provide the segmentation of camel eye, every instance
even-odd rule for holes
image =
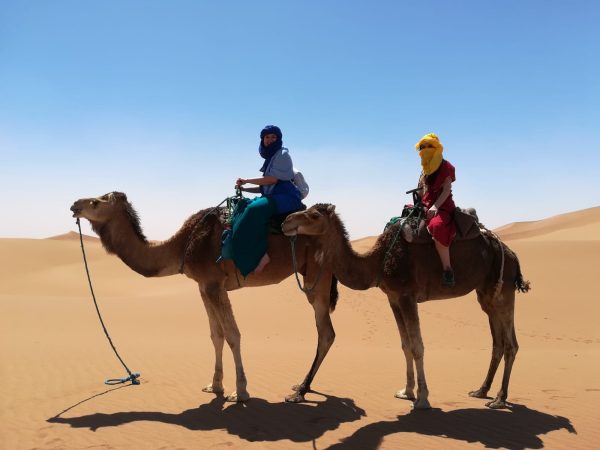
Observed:
[[[310,213],[311,218],[316,219],[318,219],[320,217],[320,213],[316,211],[314,211]]]
[[[95,200],[90,201],[90,205],[92,208],[96,208],[99,202],[99,201],[95,199]]]

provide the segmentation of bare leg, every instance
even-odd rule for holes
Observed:
[[[450,259],[450,256],[449,247],[442,245],[441,243],[434,239],[435,246],[440,258],[442,264],[443,270],[452,270]]]
[[[265,266],[269,263],[271,259],[267,253],[265,253],[254,270],[253,273],[255,274],[259,274],[264,270]]]

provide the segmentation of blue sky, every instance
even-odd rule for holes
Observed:
[[[445,157],[457,167],[454,200],[461,206],[476,207],[483,223],[492,228],[514,221],[535,220],[600,204],[599,152],[600,94],[600,3],[593,1],[251,1],[89,1],[0,1],[0,181],[2,213],[0,237],[45,237],[76,229],[68,209],[74,200],[115,190],[125,191],[139,213],[149,239],[167,239],[194,211],[217,204],[231,193],[235,178],[259,176],[258,132],[268,122],[282,127],[285,145],[312,188],[306,203],[334,202],[354,239],[375,234],[411,199],[403,193],[415,186],[421,167],[413,144],[424,134],[434,130],[445,145]]]

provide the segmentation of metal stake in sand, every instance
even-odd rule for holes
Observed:
[[[138,372],[132,373],[118,353],[111,339],[103,321],[95,296],[93,289],[85,252],[84,247],[82,234],[79,217],[76,221],[78,227],[81,246],[85,268],[89,285],[95,308],[104,332],[115,354],[129,375],[127,377],[110,379],[105,380],[105,384],[109,385],[113,385],[125,383],[129,381],[134,385],[139,385],[140,381],[137,379],[142,375]]]

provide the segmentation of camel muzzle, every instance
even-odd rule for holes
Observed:
[[[297,228],[298,227],[291,228],[290,229],[288,225],[287,227],[285,221],[282,225],[282,231],[285,236],[296,236],[298,231]]]
[[[73,213],[72,217],[77,218],[79,217],[79,213],[81,212],[81,208],[77,207],[75,204],[71,206],[70,209]]]

